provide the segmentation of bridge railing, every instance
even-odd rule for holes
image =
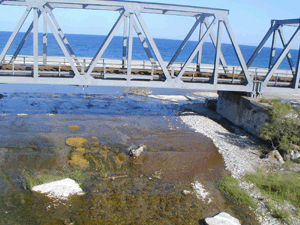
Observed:
[[[43,56],[39,56],[38,59],[39,65],[56,66],[70,66],[70,64],[65,57],[52,56],[48,56],[45,64],[43,60]],[[132,60],[131,65],[133,69],[146,70],[161,70],[161,67],[154,64],[148,60]],[[121,59],[113,59],[101,58],[98,62],[96,67],[101,67],[105,69],[110,68],[117,68],[122,69],[124,65]],[[248,69],[249,73],[253,80],[258,80],[261,78],[265,77],[269,70],[268,68],[262,68],[252,67]],[[34,57],[29,55],[19,55],[12,61],[14,65],[34,65]],[[274,74],[274,78],[293,78],[292,70],[287,70],[277,69]],[[226,74],[232,74],[233,77],[241,74],[243,70],[240,66],[226,66]],[[85,70],[92,60],[92,58],[86,57],[78,57],[78,60],[83,70]],[[208,73],[212,74],[214,71],[214,65],[210,64],[201,64],[200,72],[204,73]],[[176,62],[168,69],[172,72],[176,72],[180,71],[184,64],[183,62]],[[186,72],[196,72],[197,64],[192,62],[188,68],[187,68]],[[9,63],[12,59],[12,55],[6,55],[3,61],[5,65],[5,63]],[[225,73],[223,67],[219,65],[218,70],[219,74]],[[164,63],[167,65],[168,61]]]

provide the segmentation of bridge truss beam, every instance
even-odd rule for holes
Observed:
[[[300,71],[299,67],[300,61],[300,49],[299,51],[297,61],[297,65],[295,69],[292,57],[290,51],[296,41],[300,36],[300,19],[290,19],[288,20],[271,20],[271,26],[262,40],[250,58],[247,63],[247,67],[249,68],[271,35],[273,35],[270,55],[269,64],[269,68],[263,80],[255,82],[254,88],[257,88],[257,92],[271,92],[294,93],[299,93],[299,85]],[[276,82],[270,82],[270,79],[275,76],[276,71],[283,61],[285,57],[288,61],[292,77],[291,81],[283,87],[277,86]],[[283,31],[283,26],[292,26],[296,28],[293,34],[287,43]],[[277,36],[279,35],[283,48],[275,61],[276,48]]]
[[[228,10],[176,5],[112,0],[25,0],[5,0],[0,2],[0,5],[24,6],[26,9],[17,26],[11,35],[0,55],[0,83],[25,83],[48,84],[88,85],[103,86],[130,86],[176,88],[193,89],[240,91],[254,94],[263,90],[263,86],[269,82],[270,78],[278,67],[278,60],[274,63],[274,55],[270,60],[270,70],[261,86],[253,82],[253,78],[248,69],[260,50],[256,51],[247,64],[244,59],[228,20]],[[120,13],[118,18],[93,58],[87,61],[79,59],[74,52],[53,13],[56,8],[115,11]],[[145,13],[190,17],[195,18],[195,22],[170,61],[165,61],[154,40],[143,17]],[[119,28],[124,24],[123,37],[123,42],[121,66],[114,65],[106,66],[102,56]],[[45,68],[51,67],[48,61],[47,50],[50,46],[47,42],[47,26],[49,27],[62,51],[66,60],[63,70],[60,64],[57,71],[45,72]],[[142,69],[137,67],[132,59],[133,45],[133,35],[135,31],[149,59],[150,65]],[[241,67],[229,69],[221,48],[222,36],[226,31]],[[207,72],[201,61],[203,44],[210,38],[215,49],[215,55],[214,64],[211,72]],[[25,56],[23,64],[18,61],[20,50],[33,30],[33,56],[32,68],[25,63]],[[182,51],[192,35],[198,28],[199,38],[198,42],[186,61],[179,66],[175,61],[178,56]],[[33,19],[13,56],[8,56],[7,53],[28,16],[31,11],[33,12]],[[288,54],[289,60],[294,76],[294,85],[298,90],[299,62],[295,68],[288,52],[292,43],[291,41],[286,43],[282,32],[278,31],[282,42],[287,50],[282,54],[284,58]],[[44,20],[43,31],[43,54],[41,60],[38,54],[38,21],[42,14]],[[297,20],[291,21],[281,21],[272,26],[258,49],[264,45],[264,40],[268,38],[277,27],[288,22],[298,24]],[[18,66],[20,71],[16,72],[14,68]],[[218,31],[214,36],[214,29]],[[272,54],[276,52],[274,47]],[[196,57],[196,63],[192,63]],[[54,65],[52,69],[58,66]],[[298,32],[295,37],[299,36]]]

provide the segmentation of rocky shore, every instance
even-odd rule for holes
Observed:
[[[230,172],[232,176],[240,180],[240,186],[248,191],[249,194],[255,199],[258,204],[258,208],[255,213],[256,213],[258,221],[263,225],[271,225],[282,224],[280,220],[274,219],[267,210],[265,204],[268,200],[263,197],[259,191],[254,188],[253,185],[243,181],[243,176],[248,172],[255,172],[261,168],[268,170],[279,169],[279,164],[276,160],[266,159],[260,159],[261,152],[257,148],[259,140],[240,129],[236,127],[234,133],[230,132],[222,126],[209,118],[192,112],[183,112],[180,116],[181,120],[186,124],[196,131],[212,139],[213,142],[218,149],[219,153],[223,156],[226,169]]]

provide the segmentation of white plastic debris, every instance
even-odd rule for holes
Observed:
[[[47,193],[47,196],[51,198],[62,199],[67,199],[72,195],[84,195],[83,191],[80,187],[78,183],[77,183],[73,180],[69,178],[44,184],[36,186],[32,188],[32,191],[43,193]]]

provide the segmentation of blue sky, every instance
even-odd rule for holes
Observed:
[[[229,20],[236,38],[239,44],[250,45],[257,46],[260,41],[270,26],[271,19],[285,19],[300,18],[299,6],[300,6],[299,0],[269,0],[265,1],[259,0],[212,0],[208,1],[190,0],[164,0],[160,1],[154,0],[144,0],[144,2],[155,2],[172,4],[176,4],[225,9],[229,9]],[[58,21],[65,33],[95,34],[106,35],[111,27],[118,17],[118,13],[102,11],[82,10],[55,9],[54,13]],[[190,18],[175,16],[156,15],[144,14],[144,19],[151,33],[154,38],[183,39],[193,24],[194,19]],[[0,6],[0,31],[12,31],[26,8],[21,7],[5,6]],[[287,27],[286,32],[287,38],[291,35],[294,29]],[[294,46],[294,48],[299,48],[299,39]],[[228,43],[229,41],[224,35],[223,42]],[[196,34],[191,37],[194,40],[198,39]],[[122,35],[121,28],[116,35]],[[30,21],[27,21],[24,26],[27,27]],[[42,23],[40,23],[40,31],[42,31]],[[28,19],[33,19],[31,14]],[[27,30],[23,27],[22,31]]]

